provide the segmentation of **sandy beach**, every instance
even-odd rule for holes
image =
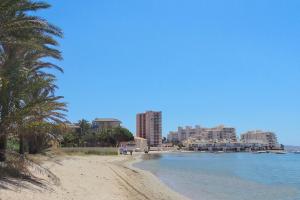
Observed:
[[[45,175],[40,174],[38,180],[32,181],[21,181],[12,179],[4,180],[0,180],[0,200],[59,200],[63,199],[70,200],[103,200],[181,200],[187,199],[169,188],[153,175],[149,172],[132,167],[132,163],[138,159],[138,156],[63,156],[43,162],[43,166],[47,168],[60,179],[56,184]]]

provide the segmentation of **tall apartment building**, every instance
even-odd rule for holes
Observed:
[[[179,129],[175,132],[170,132],[168,136],[170,140],[174,139],[178,139],[178,141],[183,141],[190,138],[195,138],[201,140],[205,142],[235,142],[237,141],[236,132],[235,128],[227,127],[226,127],[222,125],[212,128],[205,128],[198,126],[193,127],[189,126],[184,127],[186,128],[180,127],[177,128]]]
[[[162,112],[148,111],[144,113],[140,113],[136,115],[136,135],[137,137],[141,137],[147,139],[149,147],[150,146],[160,146],[162,143]]]
[[[245,143],[262,144],[268,145],[268,146],[272,148],[280,146],[279,145],[277,141],[277,138],[275,134],[276,133],[271,132],[267,132],[259,130],[255,130],[257,131],[250,131],[246,133],[242,134],[241,135],[241,142]]]

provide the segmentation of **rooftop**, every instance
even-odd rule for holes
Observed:
[[[65,125],[69,128],[80,128],[80,126],[76,124],[72,124],[68,123]]]
[[[148,140],[147,139],[140,137],[138,137],[134,136],[134,139],[144,140]]]
[[[100,122],[120,122],[121,124],[121,121],[117,119],[111,118],[97,118],[93,121]]]

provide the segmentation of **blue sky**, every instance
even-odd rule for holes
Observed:
[[[287,144],[300,145],[300,1],[258,0],[247,1],[237,0],[190,0],[186,1],[180,0],[91,0],[61,1],[51,0],[52,9],[38,13],[63,29],[65,36],[60,43],[64,58],[59,64],[65,69],[65,73],[58,76],[59,94],[64,96],[69,105],[69,119],[74,122],[82,118],[91,120],[97,117],[113,117],[122,120],[123,125],[135,133],[135,114],[147,110],[159,110],[163,112],[163,136],[180,126],[199,124],[208,127],[223,124],[236,127],[239,134],[248,130],[257,129],[270,130],[276,132],[281,143]]]

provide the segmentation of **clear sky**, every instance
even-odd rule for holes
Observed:
[[[63,29],[65,36],[61,43],[64,59],[60,64],[65,70],[64,74],[59,75],[59,94],[65,96],[65,101],[69,103],[69,119],[74,122],[82,118],[91,120],[97,117],[111,117],[120,119],[125,127],[135,133],[135,114],[147,110],[158,110],[163,112],[163,136],[180,126],[199,124],[208,127],[223,124],[236,127],[239,134],[248,130],[257,129],[269,130],[277,133],[280,142],[286,144],[300,145],[300,1],[266,0],[205,0],[84,0],[66,1],[49,0],[53,7],[49,10],[38,13]]]

